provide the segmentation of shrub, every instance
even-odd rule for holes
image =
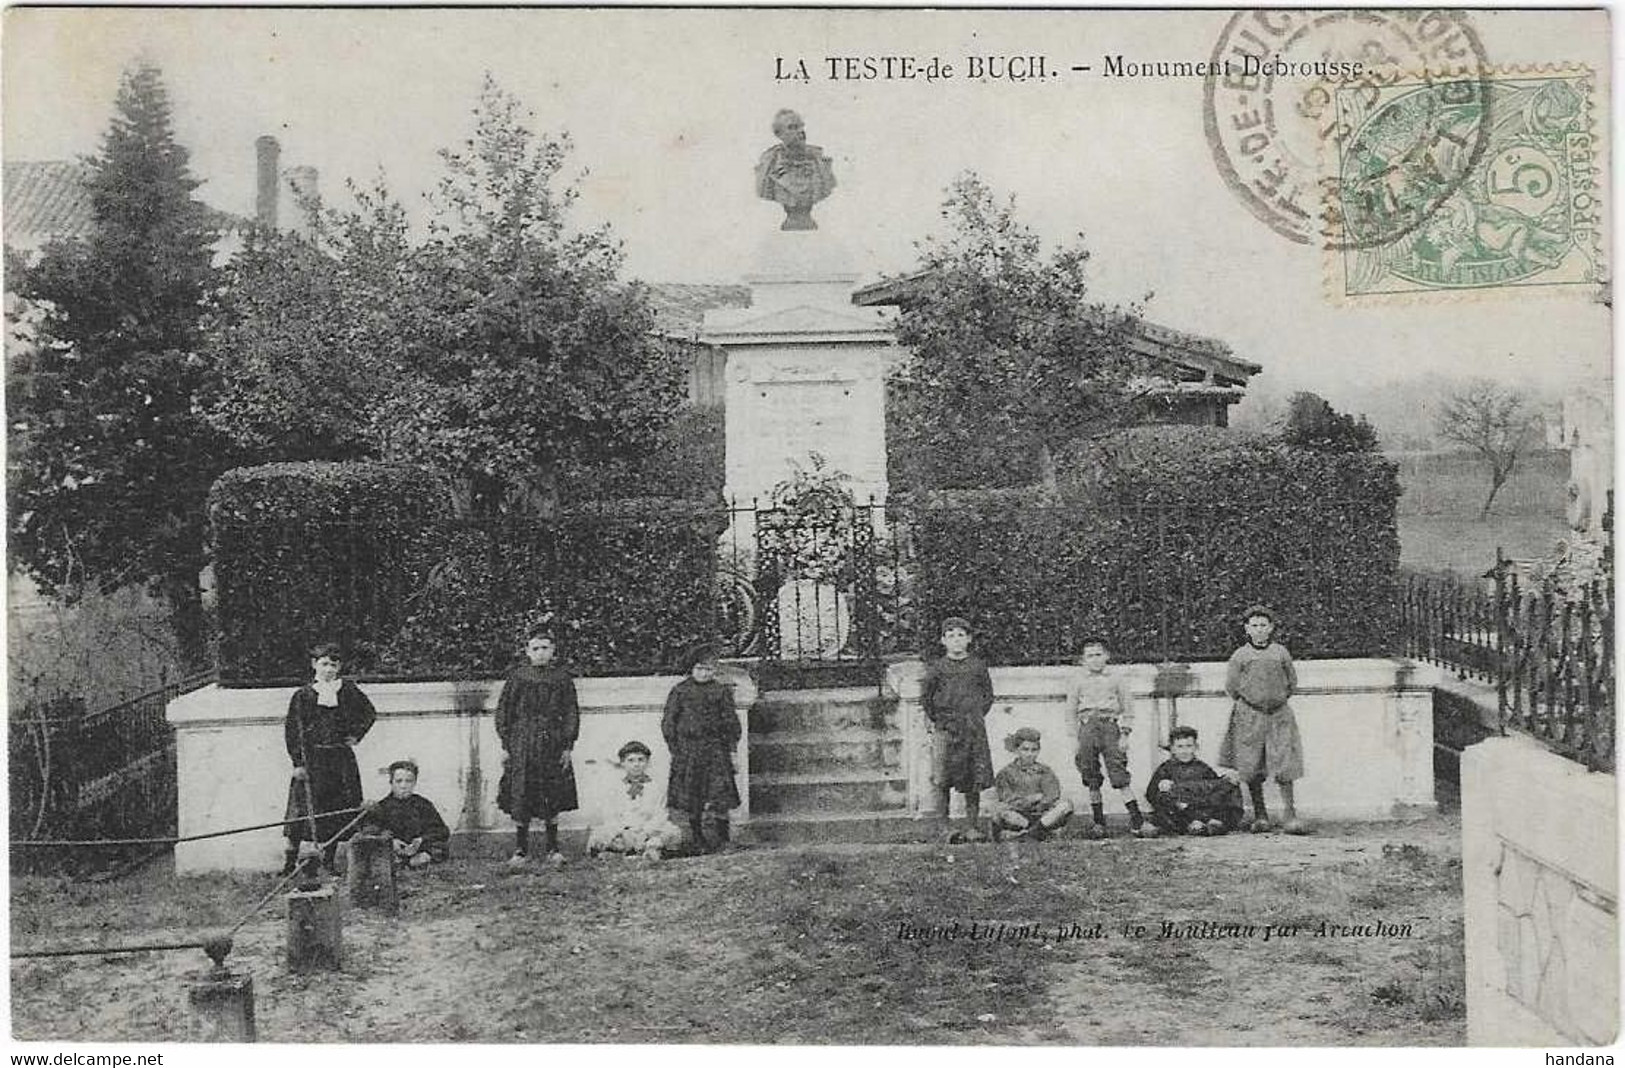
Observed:
[[[1393,517],[1399,489],[1392,465],[1372,454],[1312,452],[1210,428],[1174,427],[1128,430],[1076,448],[1060,459],[1060,498],[1048,501],[1036,493],[937,496],[920,504],[912,547],[918,573],[918,638],[927,648],[943,615],[965,614],[978,624],[978,647],[997,662],[1035,662],[1070,657],[1092,633],[1105,637],[1118,658],[1149,661],[1223,658],[1240,642],[1240,615],[1252,602],[1270,603],[1279,613],[1279,635],[1298,656],[1376,655],[1388,651],[1397,627],[1398,541]]]
[[[641,499],[577,507],[550,521],[528,518],[448,525],[433,533],[438,563],[411,601],[406,619],[382,654],[382,667],[392,675],[494,675],[512,662],[528,630],[544,627],[557,637],[563,662],[582,674],[637,674],[680,670],[682,651],[698,641],[714,638],[718,624],[714,592],[717,538],[727,526],[725,514],[713,506],[670,499]]]
[[[424,581],[433,560],[421,534],[424,523],[449,512],[449,494],[440,479],[414,467],[369,462],[272,464],[226,472],[211,487],[209,502],[220,633],[218,655],[221,678],[226,682],[302,678],[308,666],[308,647],[317,640],[338,641],[354,667],[364,670],[376,664],[379,636],[393,633],[403,621],[406,594]]]
[[[657,435],[656,443],[641,457],[607,459],[597,463],[577,465],[567,471],[563,480],[565,497],[577,501],[598,501],[655,497],[712,501],[723,493],[725,457],[722,408],[687,408],[680,411]]]
[[[452,518],[444,485],[421,471],[382,464],[276,464],[229,472],[211,492],[221,627],[221,680],[241,684],[287,683],[304,677],[309,643],[329,637],[343,646],[355,671],[376,677],[451,677],[496,674],[510,662],[527,628],[539,625],[553,629],[571,666],[586,673],[655,671],[675,665],[681,649],[713,634],[715,543],[727,521],[718,508],[670,499],[623,501],[571,509],[553,521],[521,516],[474,520]]]

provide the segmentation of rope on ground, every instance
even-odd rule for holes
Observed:
[[[52,839],[9,842],[10,849],[43,848],[74,848],[172,845],[187,842],[226,836],[306,822],[307,817],[301,816],[296,818],[185,836],[149,838],[78,840],[56,840]],[[362,813],[366,810],[364,806],[341,809],[317,814],[315,818]]]
[[[10,954],[11,959],[78,956],[98,956],[121,953],[194,949],[203,949],[219,967],[230,951],[234,937],[262,908],[282,892],[301,873],[298,866],[294,872],[280,877],[271,890],[245,912],[223,933],[206,939],[190,941],[126,944],[107,946],[22,950],[13,949]],[[362,820],[368,810],[365,806],[359,809],[347,809],[321,815],[334,815],[354,811],[354,817],[330,838],[315,848],[323,852],[334,845]],[[282,822],[304,822],[304,816],[298,820]],[[267,824],[266,828],[282,824]]]

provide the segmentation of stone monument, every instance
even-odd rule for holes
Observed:
[[[816,146],[808,146],[801,116],[785,109],[773,121],[782,143],[763,154],[755,169],[757,194],[785,207],[784,226],[765,234],[744,277],[752,292],[752,306],[707,311],[700,339],[723,350],[726,357],[725,387],[726,493],[742,506],[767,499],[774,487],[819,453],[829,469],[849,474],[856,501],[885,501],[885,374],[898,352],[891,324],[892,309],[857,307],[849,300],[860,274],[842,243],[812,223],[810,210],[835,187],[830,162]]]
[[[725,353],[725,492],[739,508],[768,507],[775,487],[820,460],[823,471],[843,473],[856,504],[886,501],[885,380],[890,363],[899,355],[891,322],[892,310],[854,306],[850,299],[860,273],[841,241],[813,223],[810,210],[836,187],[831,163],[820,148],[806,144],[805,126],[797,113],[783,109],[774,117],[773,128],[781,143],[763,154],[755,169],[755,192],[785,209],[782,227],[765,233],[743,278],[751,286],[751,307],[709,310],[700,337]],[[779,655],[787,659],[818,659],[837,655],[848,634],[846,594],[812,575],[790,572],[780,592]],[[734,545],[754,544],[754,513],[738,512],[726,538]]]

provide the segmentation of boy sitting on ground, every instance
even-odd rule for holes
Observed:
[[[1237,829],[1242,823],[1244,814],[1238,785],[1224,778],[1197,757],[1198,732],[1194,727],[1180,726],[1170,732],[1169,750],[1172,755],[1154,770],[1149,781],[1146,796],[1152,810],[1152,819],[1164,832],[1197,835],[1221,835]]]
[[[588,854],[603,856],[618,854],[657,860],[681,842],[681,832],[668,818],[664,792],[654,786],[648,768],[651,757],[651,750],[642,741],[632,740],[621,747],[617,754],[618,766],[623,773],[619,781],[615,804],[607,814],[604,822],[592,829],[588,844]]]
[[[1024,726],[1005,738],[1005,748],[1017,756],[995,776],[997,804],[992,827],[994,839],[1028,837],[1039,841],[1066,823],[1073,811],[1071,804],[1061,797],[1059,781],[1053,770],[1037,760],[1041,747],[1041,735],[1036,729]]]
[[[390,794],[372,806],[365,820],[366,826],[379,829],[391,836],[396,864],[418,868],[449,859],[450,831],[433,803],[415,792],[419,771],[418,765],[410,759],[394,761],[388,768],[391,790]]]

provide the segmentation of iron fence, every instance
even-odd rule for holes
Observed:
[[[1402,603],[1402,624],[1406,654],[1452,669],[1460,678],[1478,681],[1494,688],[1500,729],[1514,728],[1538,738],[1552,749],[1599,771],[1615,768],[1613,585],[1611,567],[1592,580],[1559,587],[1533,587],[1503,560],[1475,586],[1453,578],[1416,575],[1407,576]]]
[[[97,839],[173,835],[177,823],[175,736],[166,719],[166,706],[176,698],[211,681],[212,674],[203,673],[166,681],[158,688],[104,709],[86,711],[82,699],[67,694],[34,699],[8,717],[8,740],[11,841],[22,842],[52,839]],[[67,853],[44,848],[13,856],[14,862],[51,868],[69,862]],[[106,867],[127,859],[128,849],[81,858],[84,862]]]

